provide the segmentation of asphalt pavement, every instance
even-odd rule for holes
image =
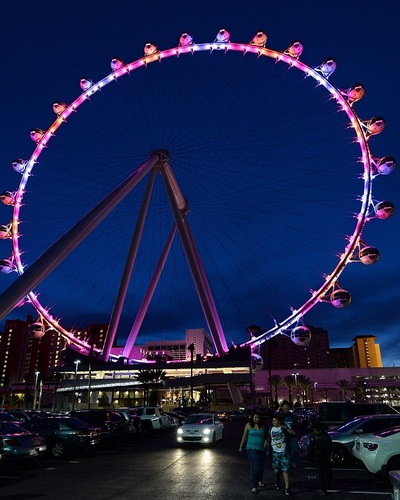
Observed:
[[[194,446],[177,446],[174,430],[157,432],[150,437],[139,437],[121,440],[117,443],[103,447],[87,455],[81,455],[62,460],[42,458],[23,465],[15,463],[0,465],[0,500],[134,500],[244,500],[252,498],[270,500],[287,498],[283,491],[274,489],[275,478],[268,460],[266,465],[264,480],[266,486],[255,494],[251,493],[250,467],[245,453],[239,453],[238,449],[243,427],[243,423],[226,423],[224,442],[209,448]],[[349,466],[334,469],[334,478],[328,497],[337,500],[390,500],[389,482],[370,474],[360,467]],[[301,500],[313,500],[322,498],[319,492],[315,467],[300,462],[298,467],[291,471],[292,497]]]

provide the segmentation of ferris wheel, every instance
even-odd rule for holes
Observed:
[[[329,81],[337,66],[332,57],[313,67],[301,61],[303,44],[297,39],[281,52],[267,47],[267,34],[258,31],[249,43],[232,43],[227,29],[221,29],[212,43],[196,43],[189,33],[182,34],[176,47],[162,51],[152,42],[145,43],[143,56],[127,64],[119,56],[111,60],[111,72],[97,81],[85,77],[80,80],[81,93],[68,104],[58,99],[52,106],[56,117],[48,129],[34,128],[29,135],[36,145],[28,159],[17,158],[11,166],[21,177],[17,189],[3,192],[0,200],[12,210],[11,221],[0,226],[0,238],[11,241],[11,255],[0,261],[1,273],[19,276],[1,297],[1,318],[16,306],[33,306],[39,316],[31,330],[37,338],[54,329],[79,351],[88,355],[92,344],[77,334],[82,325],[101,320],[109,325],[105,346],[97,352],[105,360],[112,359],[112,346],[121,328],[124,332],[123,356],[128,358],[144,326],[154,334],[177,335],[168,329],[179,317],[181,330],[202,324],[210,333],[218,356],[226,353],[234,332],[251,323],[272,323],[237,345],[254,347],[278,334],[289,335],[299,346],[309,343],[310,333],[303,318],[317,305],[328,304],[340,309],[349,306],[352,294],[338,283],[345,268],[354,263],[373,264],[381,257],[377,248],[367,243],[369,221],[390,218],[395,210],[392,202],[372,192],[375,179],[393,172],[397,164],[392,156],[373,156],[369,139],[385,130],[384,118],[360,119],[353,108],[366,91],[360,82],[341,90]],[[179,314],[173,313],[172,302],[179,302]],[[64,288],[71,290],[61,299],[57,298]],[[154,322],[164,317],[164,327]],[[73,318],[69,311],[81,311]]]

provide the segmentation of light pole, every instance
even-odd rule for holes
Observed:
[[[316,394],[315,394],[317,390],[318,383],[316,382],[314,382],[313,387],[314,388],[313,391],[313,399],[312,401],[313,405],[316,398]]]
[[[80,360],[76,360],[75,362],[74,360],[75,367],[75,371],[74,386],[72,404],[72,411],[74,410],[76,397],[77,378],[78,366],[80,362]]]
[[[34,394],[34,399],[33,408],[36,412],[37,406],[37,396],[38,380],[40,372],[39,371],[35,371],[35,377]]]
[[[194,343],[192,343],[188,345],[188,349],[190,352],[190,406],[193,407],[193,362],[195,346]]]
[[[297,378],[299,374],[299,373],[295,372],[297,373],[293,373],[292,376],[294,376],[295,382],[296,399],[296,403],[299,400],[298,395],[298,382]]]

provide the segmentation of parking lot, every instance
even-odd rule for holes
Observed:
[[[166,497],[179,499],[220,500],[255,498],[250,491],[250,479],[249,466],[246,455],[237,453],[243,427],[242,422],[226,422],[224,442],[212,447],[199,447],[193,445],[178,447],[176,443],[175,430],[161,431],[148,436],[133,436],[128,439],[121,439],[86,454],[80,454],[59,460],[43,457],[25,464],[13,463],[3,463],[0,467],[0,500],[47,499],[51,500],[92,499],[104,500],[117,498],[122,499],[142,498],[162,499]],[[373,476],[360,467],[350,466],[334,468],[334,481],[329,496],[343,500],[390,499],[390,489],[388,481]],[[305,500],[321,498],[317,488],[316,470],[302,462],[291,474],[293,497]],[[265,476],[266,487],[257,493],[256,498],[273,499],[284,498],[283,492],[273,490],[274,478],[268,461]]]

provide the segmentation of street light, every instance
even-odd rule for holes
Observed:
[[[39,371],[35,371],[35,376],[34,393],[34,400],[33,409],[36,410],[37,408],[37,392],[38,380],[40,373]]]
[[[192,343],[188,345],[188,349],[190,352],[190,406],[193,407],[193,362],[195,346],[194,343]]]
[[[80,362],[80,360],[76,360],[75,362],[74,360],[75,367],[75,371],[74,386],[72,404],[72,411],[74,410],[76,397],[77,378],[78,366]]]
[[[297,373],[292,373],[292,376],[294,376],[295,382],[296,397],[296,401],[298,401],[299,397],[298,399],[298,383],[297,378],[299,374],[299,373],[295,372]]]

